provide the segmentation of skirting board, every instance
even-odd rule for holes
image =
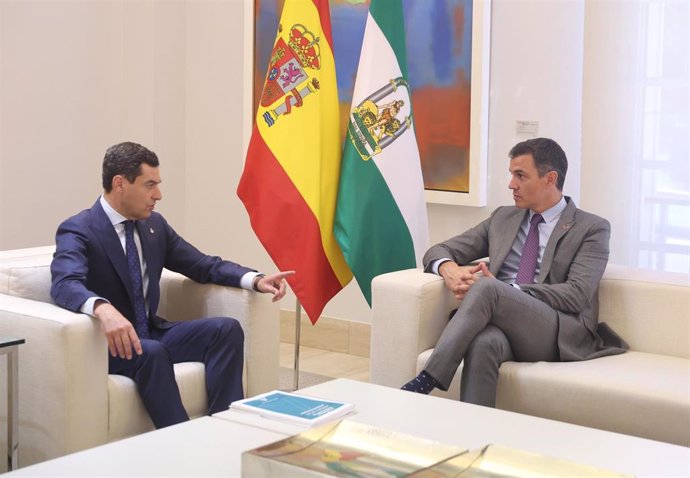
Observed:
[[[313,326],[304,313],[301,318],[300,343],[303,346],[364,357],[369,357],[370,337],[370,324],[357,322],[323,316]],[[295,311],[280,310],[280,319],[281,343],[295,343]]]

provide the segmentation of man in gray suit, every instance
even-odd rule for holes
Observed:
[[[545,138],[536,138],[519,143],[509,152],[511,180],[508,186],[512,191],[515,206],[498,207],[485,221],[465,232],[430,248],[423,259],[425,270],[443,276],[446,286],[461,302],[442,334],[422,372],[402,389],[426,394],[438,387],[446,391],[463,358],[461,401],[495,407],[498,373],[501,362],[576,361],[624,352],[629,346],[609,328],[598,322],[598,286],[608,261],[610,225],[605,219],[577,209],[573,201],[562,193],[567,167],[566,154],[555,141]],[[487,257],[491,260],[473,265],[467,264]]]

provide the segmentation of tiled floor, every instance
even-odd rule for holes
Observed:
[[[369,359],[364,357],[329,351],[308,347],[300,346],[299,367],[301,372],[307,372],[335,378],[349,378],[354,380],[369,381]],[[294,365],[294,344],[281,342],[280,347],[280,366],[286,368],[292,369]]]

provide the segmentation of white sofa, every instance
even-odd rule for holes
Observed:
[[[555,363],[526,363],[506,362],[500,367],[497,395],[497,408],[686,446],[690,446],[690,275],[656,272],[613,265],[609,265],[602,280],[599,293],[600,307],[599,321],[607,323],[631,345],[630,350],[623,354],[581,362]],[[371,342],[371,382],[399,388],[421,371],[447,322],[450,311],[458,305],[439,276],[412,269],[377,276],[373,282],[373,307]],[[433,394],[459,400],[460,369],[447,393],[437,390]]]
[[[154,429],[131,379],[122,376],[108,375],[108,352],[106,340],[96,321],[87,315],[74,313],[54,305],[50,297],[50,264],[55,246],[0,251],[0,335],[24,338],[27,342],[19,347],[19,465],[24,466]],[[279,347],[279,309],[269,295],[255,293],[244,290],[194,282],[176,273],[165,270],[161,282],[160,316],[176,321],[208,316],[229,316],[240,320],[245,334],[245,394],[254,395],[278,388]],[[175,373],[185,407],[192,418],[206,414],[207,403],[203,363],[195,362],[176,364]],[[0,394],[0,422],[6,423],[6,394]],[[0,367],[0,384],[5,383],[5,367]],[[6,447],[4,433],[0,433],[0,442]]]

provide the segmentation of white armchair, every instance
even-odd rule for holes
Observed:
[[[50,297],[50,266],[54,246],[0,251],[0,335],[19,337],[27,341],[19,348],[19,465],[24,466],[151,430],[153,426],[138,395],[133,381],[123,376],[108,375],[106,340],[97,323],[87,315],[71,312],[54,305]],[[278,388],[279,332],[278,305],[272,302],[270,296],[239,289],[206,284],[199,284],[171,271],[163,270],[159,314],[169,320],[177,321],[209,316],[228,316],[236,318],[242,325],[245,335],[245,392],[249,396]],[[175,365],[175,372],[184,405],[191,418],[206,414],[207,401],[203,363],[189,362]],[[4,395],[0,399],[0,422],[6,422],[6,405]],[[0,384],[4,381],[4,367],[0,367]],[[4,435],[0,433],[0,441],[4,442]]]
[[[602,279],[599,291],[599,320],[608,324],[631,345],[627,353],[579,362],[528,363],[506,362],[500,366],[496,404],[497,408],[686,446],[690,446],[690,311],[690,278],[687,274],[651,271],[609,264]],[[370,382],[398,388],[422,370],[448,321],[449,313],[460,304],[446,288],[441,277],[414,268],[376,276],[372,282],[372,320],[370,366]],[[434,389],[433,395],[459,400],[461,364],[447,392]]]

